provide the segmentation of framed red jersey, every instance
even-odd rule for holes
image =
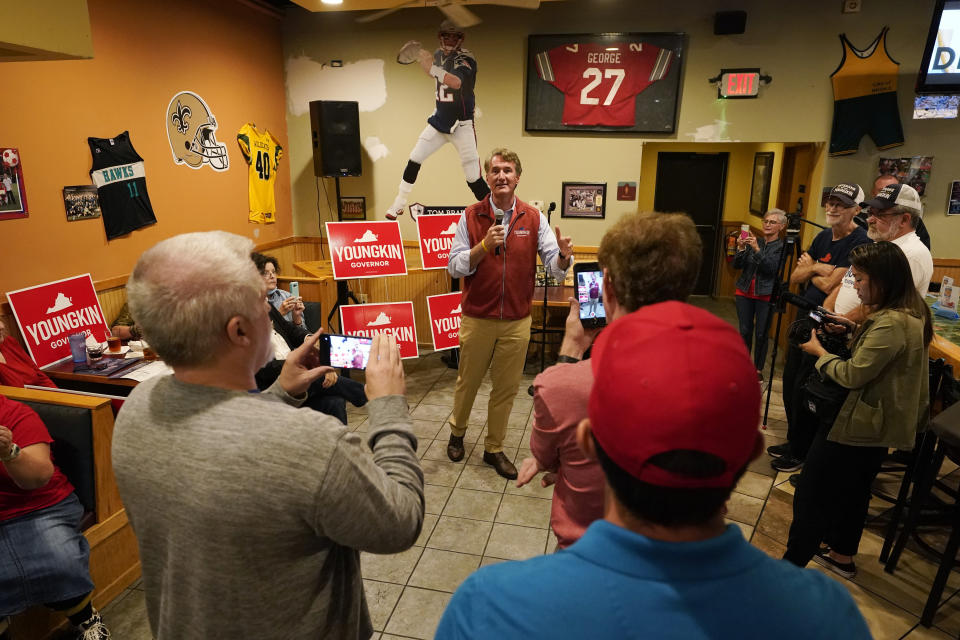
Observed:
[[[679,33],[620,33],[616,34],[572,34],[529,37],[525,129],[530,131],[614,131],[656,133],[672,133],[675,129],[682,56],[686,35]]]

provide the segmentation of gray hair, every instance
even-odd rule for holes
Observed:
[[[131,313],[142,329],[144,336],[160,357],[170,366],[195,366],[215,358],[227,341],[225,328],[230,318],[240,315],[252,319],[264,301],[263,281],[250,257],[253,244],[249,239],[222,231],[181,234],[160,242],[141,256],[127,284],[127,294]]]
[[[779,224],[783,225],[787,223],[787,216],[786,212],[781,209],[777,208],[772,208],[764,214],[763,219],[770,215],[775,215]]]
[[[918,221],[921,217],[921,213],[914,208],[901,205],[895,205],[889,208],[886,213],[896,215],[910,214],[910,220],[911,228],[916,229]]]

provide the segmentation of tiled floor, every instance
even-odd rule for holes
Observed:
[[[447,461],[445,449],[449,431],[444,421],[451,411],[455,371],[446,368],[434,354],[408,362],[407,388],[426,479],[426,515],[422,534],[410,551],[388,556],[363,554],[362,561],[365,588],[377,638],[430,638],[452,593],[465,577],[480,566],[552,552],[555,542],[548,528],[551,488],[542,489],[536,481],[519,490],[481,462],[482,444],[476,445],[484,431],[488,382],[482,386],[466,437],[467,455],[461,463]],[[960,574],[953,575],[933,629],[918,627],[918,621],[936,566],[908,548],[895,575],[886,574],[877,560],[881,542],[878,525],[887,505],[877,499],[871,511],[872,524],[865,533],[857,561],[859,573],[853,581],[838,579],[853,594],[877,639],[944,639],[957,636],[960,631]],[[785,474],[775,475],[766,455],[752,464],[730,500],[727,515],[756,546],[776,557],[782,556],[792,515],[792,489]],[[142,588],[138,582],[104,610],[104,618],[118,640],[150,640]],[[528,454],[532,402],[526,390],[533,375],[526,375],[516,398],[505,448],[508,456],[520,461]],[[765,436],[769,444],[783,443],[786,433],[779,380],[774,381]],[[731,321],[735,319],[732,303],[699,299],[697,303]],[[359,432],[366,430],[366,411],[350,409],[350,424]],[[880,481],[893,486],[898,479],[881,475]]]

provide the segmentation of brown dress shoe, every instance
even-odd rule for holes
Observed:
[[[492,466],[500,476],[509,479],[516,479],[518,475],[516,467],[509,461],[503,452],[489,453],[491,452],[484,452],[483,457],[483,462]]]
[[[448,457],[451,461],[458,462],[463,459],[464,455],[463,437],[458,437],[452,434],[451,434],[448,442],[447,453]]]

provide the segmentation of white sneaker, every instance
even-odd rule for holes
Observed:
[[[398,207],[393,207],[387,210],[385,216],[387,219],[392,221],[397,219],[399,215],[403,215],[404,211],[404,206]]]
[[[111,633],[103,623],[99,612],[94,609],[90,618],[80,625],[77,640],[105,640],[111,638]]]

